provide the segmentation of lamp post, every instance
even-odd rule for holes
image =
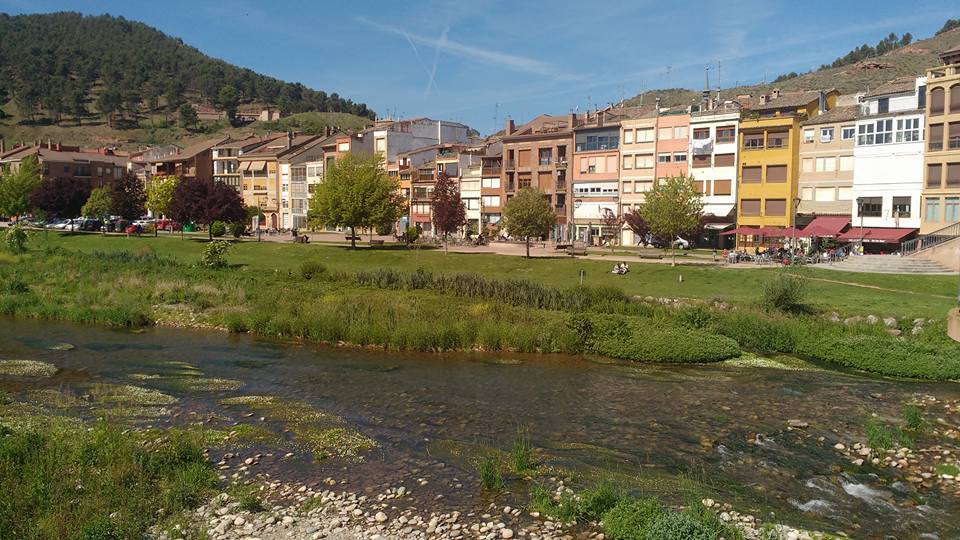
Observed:
[[[864,202],[863,198],[858,198],[857,203],[858,208],[858,212],[860,219],[860,245],[861,255],[862,253],[865,233],[864,228],[864,216],[863,214]]]
[[[799,205],[801,198],[799,197],[794,197],[793,200],[794,205],[793,220],[793,225],[791,249],[791,262],[794,262],[795,255],[797,247],[797,220]]]

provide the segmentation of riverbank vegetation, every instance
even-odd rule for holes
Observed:
[[[5,258],[0,266],[0,314],[130,326],[158,324],[221,328],[270,336],[301,338],[319,342],[427,351],[483,349],[554,353],[591,354],[645,362],[713,362],[738,357],[742,351],[799,355],[827,364],[885,375],[943,380],[960,378],[960,346],[947,338],[943,322],[929,323],[914,334],[911,320],[895,337],[883,324],[861,320],[844,324],[826,319],[812,294],[807,296],[801,314],[794,309],[802,297],[792,293],[783,310],[761,304],[761,286],[756,286],[753,297],[732,304],[722,301],[686,301],[678,303],[639,300],[617,286],[558,286],[546,282],[469,273],[450,273],[327,264],[323,259],[304,259],[299,267],[266,268],[262,260],[250,265],[236,265],[237,253],[250,249],[246,243],[237,244],[228,257],[233,266],[217,270],[184,259],[182,251],[163,255],[142,244],[136,251],[77,251],[65,248],[59,239],[44,245],[41,233],[33,237],[30,253]],[[135,246],[118,238],[101,239],[100,247]],[[204,247],[202,243],[169,241],[157,247],[174,244]],[[727,273],[732,289],[739,287],[737,274]],[[760,271],[764,280],[776,279],[777,271]],[[725,271],[715,270],[710,279],[719,280]],[[500,256],[497,260],[509,265],[513,258]],[[408,263],[418,256],[404,252]]]

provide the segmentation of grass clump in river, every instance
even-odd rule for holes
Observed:
[[[157,517],[160,509],[167,515],[196,507],[217,485],[217,475],[206,460],[199,442],[189,434],[175,430],[166,432],[163,438],[146,441],[116,426],[97,424],[90,429],[65,429],[48,423],[40,429],[16,430],[0,427],[0,491],[3,495],[0,505],[0,538],[47,539],[74,538],[141,538]]]
[[[913,441],[900,427],[886,424],[873,417],[866,419],[864,428],[867,441],[867,445],[871,448],[879,450],[886,450],[893,449],[897,447],[904,447],[908,448],[912,446]]]
[[[535,472],[535,467],[533,461],[533,448],[529,432],[527,429],[521,427],[517,429],[511,450],[510,457],[510,463],[512,471],[516,476],[525,477]]]
[[[477,467],[478,474],[480,478],[482,489],[486,491],[497,491],[503,489],[504,485],[501,461],[494,456],[488,456],[483,458],[478,462]]]
[[[52,364],[40,361],[15,359],[13,360],[0,360],[0,376],[28,377],[33,378],[47,378],[51,377],[57,373],[58,368]]]

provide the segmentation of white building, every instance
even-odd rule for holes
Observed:
[[[475,234],[481,231],[481,213],[480,209],[481,197],[481,162],[479,156],[472,156],[476,159],[461,169],[460,186],[460,197],[464,204],[466,211],[466,218],[467,224],[466,231]]]
[[[309,197],[312,192],[308,180],[308,162],[312,167],[323,161],[326,147],[332,145],[335,137],[319,138],[304,145],[279,159],[281,188],[280,193],[280,226],[284,229],[301,229],[307,227],[307,215],[309,207]],[[321,166],[321,176],[323,170]]]
[[[856,123],[856,141],[854,151],[852,222],[853,227],[915,229],[920,227],[920,200],[923,181],[924,137],[924,113],[925,77],[893,80],[863,97]]]
[[[726,102],[711,110],[695,112],[691,114],[689,134],[690,152],[689,175],[694,179],[696,187],[702,195],[704,216],[711,216],[730,219],[721,223],[709,223],[707,232],[710,236],[710,245],[719,245],[719,233],[724,229],[736,223],[734,212],[736,201],[738,146],[738,125],[740,118],[740,106],[733,102]]]

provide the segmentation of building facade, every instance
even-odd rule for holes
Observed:
[[[149,161],[151,176],[177,176],[182,179],[195,179],[207,181],[212,181],[214,176],[213,155],[213,147],[230,141],[230,137],[220,137],[199,142],[187,147],[175,154]]]
[[[261,227],[277,229],[292,227],[293,220],[290,210],[290,183],[292,174],[289,161],[284,161],[285,167],[281,167],[281,160],[306,145],[320,142],[321,136],[287,134],[257,147],[238,157],[242,181],[242,196],[245,206],[259,207],[265,218],[265,222],[260,224]],[[303,162],[317,160],[317,156],[308,156]]]
[[[638,112],[635,118],[622,119],[620,123],[620,146],[621,162],[619,183],[620,205],[620,215],[623,216],[637,209],[644,201],[644,195],[652,186],[655,179],[656,153],[656,112],[651,110],[645,113]],[[635,238],[632,230],[625,222],[621,229],[621,244],[626,245],[634,245],[645,239]]]
[[[228,140],[212,147],[213,181],[228,185],[236,189],[238,193],[242,193],[242,183],[241,174],[239,169],[240,163],[238,158],[245,152],[249,151],[275,139],[281,135],[277,135],[265,137],[251,137],[239,140]]]
[[[690,112],[686,109],[661,110],[657,118],[656,154],[657,160],[655,173],[657,180],[676,176],[686,176],[688,171]]]
[[[611,241],[619,236],[620,230],[618,219],[620,212],[619,190],[620,186],[620,158],[619,145],[621,130],[619,120],[612,110],[601,110],[575,118],[572,179],[572,223],[576,240],[597,244],[603,241]],[[536,157],[538,166],[551,166],[553,159],[550,148],[540,148]]]
[[[112,181],[123,177],[130,170],[131,162],[128,157],[116,155],[110,150],[86,150],[76,146],[66,146],[59,143],[43,142],[28,146],[13,148],[0,155],[0,166],[16,173],[25,158],[32,156],[37,158],[41,168],[41,180],[57,178],[77,178],[88,182],[91,187],[101,187],[107,185]]]
[[[926,131],[927,145],[924,159],[923,216],[920,233],[927,234],[960,222],[960,47],[941,54],[942,66],[929,70],[927,74],[926,103]]]
[[[801,226],[819,215],[850,216],[852,211],[854,175],[854,149],[856,137],[856,117],[858,108],[855,104],[838,107],[802,122],[799,154],[800,160],[798,217]]]
[[[925,91],[923,78],[892,81],[862,98],[856,122],[856,137],[854,155],[854,178],[851,210],[853,226],[896,229],[917,229],[920,225],[920,201],[923,183],[924,144],[923,139],[924,113],[920,103]]]

